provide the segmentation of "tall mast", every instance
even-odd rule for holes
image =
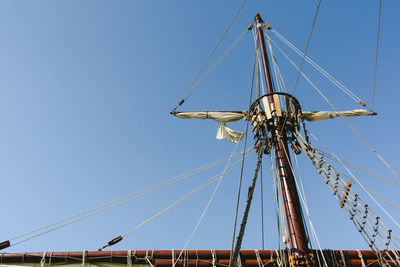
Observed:
[[[280,188],[283,201],[289,240],[293,258],[302,258],[308,254],[308,239],[302,217],[301,208],[292,170],[290,158],[288,151],[287,133],[282,122],[277,116],[273,116],[274,120],[274,133],[272,133],[272,147],[274,148],[276,169],[277,169],[281,186]],[[261,53],[268,94],[273,94],[274,90],[271,78],[268,61],[268,56],[265,47],[264,34],[262,29],[263,23],[264,23],[259,14],[256,14],[255,21]],[[281,104],[276,102],[274,95],[270,95],[266,98],[272,114],[276,114],[277,106]]]

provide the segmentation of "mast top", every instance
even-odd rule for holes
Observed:
[[[256,13],[255,17],[255,21],[258,23],[262,23],[263,21],[259,13]]]
[[[262,27],[262,25],[264,22],[261,17],[259,13],[256,13],[255,17],[254,21],[255,19],[256,27],[258,28]]]

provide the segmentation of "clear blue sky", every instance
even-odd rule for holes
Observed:
[[[0,1],[0,172],[2,208],[0,241],[136,191],[230,154],[234,144],[215,139],[217,123],[209,121],[180,120],[168,114],[181,97],[242,1],[174,1]],[[323,1],[309,48],[308,55],[370,105],[371,101],[378,15],[378,1],[342,1]],[[5,251],[52,251],[95,250],[114,237],[123,234],[219,171],[223,166],[211,171],[78,223],[11,248]],[[395,169],[400,170],[398,137],[399,75],[399,1],[383,1],[381,38],[375,102],[376,117],[355,118],[350,120]],[[245,110],[247,106],[254,51],[252,38],[249,33],[230,55],[185,104],[181,110]],[[263,1],[249,0],[211,61],[215,61],[252,21],[256,12],[300,49],[304,49],[316,7],[316,1]],[[313,221],[323,248],[366,248],[365,244],[309,162],[301,155],[301,169]],[[211,187],[133,233],[111,249],[182,249],[212,192]],[[237,171],[225,177],[210,209],[188,248],[193,249],[229,249],[231,243],[235,200],[239,175]],[[308,129],[322,141],[313,143],[323,149],[323,143],[342,158],[375,172],[396,179],[342,120],[308,123]],[[272,202],[272,190],[269,166],[264,164],[266,249],[277,249],[275,218]],[[243,246],[247,249],[261,248],[260,199],[257,190]],[[296,94],[305,110],[327,110],[331,108],[301,79]],[[310,76],[339,109],[359,108],[336,88],[315,73]],[[360,180],[398,205],[398,190],[361,175]],[[282,57],[277,57],[289,89],[293,87],[296,74]],[[244,191],[250,183],[255,162],[251,160],[245,170]],[[234,129],[243,130],[244,123],[231,124]],[[305,66],[305,72],[312,73],[310,66]],[[391,210],[395,218],[400,218],[399,213]]]

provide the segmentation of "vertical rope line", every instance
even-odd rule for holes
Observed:
[[[299,79],[299,78],[302,73],[302,66],[303,68],[305,58],[307,53],[311,38],[314,28],[319,10],[321,2],[321,0],[319,0],[316,11],[314,17],[311,29],[309,35],[305,50],[304,51],[304,52],[299,70],[296,80],[293,90],[292,95],[293,97],[295,94],[295,93]],[[283,125],[285,125],[287,119],[287,115],[286,114]],[[282,131],[279,133],[282,134],[283,128]]]
[[[291,154],[294,156],[296,167],[299,179],[299,182],[301,190],[299,189],[300,194],[302,194],[304,201],[304,206],[307,211],[308,209],[308,205],[305,192],[303,185],[303,179],[300,170],[298,162],[297,155],[294,153]],[[311,229],[313,231],[311,231],[314,244],[318,244],[316,240],[316,233]],[[321,262],[320,257],[318,253],[318,251],[316,251],[318,263],[319,263],[319,266],[321,266]],[[309,241],[310,247],[310,249],[313,249],[313,246],[311,241]],[[296,180],[296,184],[297,186],[297,182]],[[323,255],[322,251],[321,254]]]
[[[260,176],[260,183],[261,191],[260,189],[261,195],[261,224],[262,242],[262,249],[264,250],[265,243],[264,240],[264,208],[263,201],[264,203],[263,196],[263,178],[262,174],[263,172],[262,165],[261,163]]]
[[[400,177],[400,176],[391,166],[372,146],[361,134],[345,117],[341,116],[340,116],[347,124],[363,141],[378,157],[399,179]],[[331,107],[337,112],[339,111],[322,92],[316,86],[302,71],[301,73],[302,75],[306,80]],[[278,48],[282,53],[297,70],[299,70],[299,68],[279,47]],[[285,119],[284,124],[286,121],[287,117],[285,117]]]
[[[230,259],[232,257],[233,253],[234,246],[236,233],[237,222],[238,216],[239,204],[241,192],[241,188],[243,176],[244,163],[246,147],[247,143],[247,138],[248,130],[249,120],[246,121],[246,126],[244,140],[244,147],[242,159],[241,169],[239,181],[237,198],[235,215],[232,240],[231,251]],[[257,53],[256,53],[254,62],[253,67],[252,79],[250,91],[249,103],[248,112],[250,109],[252,99],[254,83],[254,79],[256,67],[257,59]]]
[[[254,173],[251,186],[249,187],[246,205],[243,216],[236,242],[235,247],[233,253],[231,253],[231,255],[229,263],[229,267],[235,267],[238,262],[240,266],[241,265],[240,256],[240,250],[247,223],[249,213],[253,197],[255,187],[260,167],[261,167],[261,161],[263,153],[263,150],[265,147],[263,142],[262,145],[257,153],[258,157],[257,160],[257,164]]]
[[[277,182],[275,176],[274,166],[273,164],[272,153],[270,153],[270,161],[271,169],[270,167],[272,180],[273,190],[274,200],[275,208],[275,212],[277,223],[278,244],[278,248],[280,252],[281,250],[281,235],[280,218],[278,193],[277,192]]]
[[[256,66],[255,71],[256,91],[256,98],[259,98],[261,94],[260,81],[259,67],[258,69]],[[252,35],[253,33],[253,38],[255,46],[255,63],[253,63],[257,66],[259,58],[258,51],[258,41],[257,39],[255,30],[253,28]]]
[[[267,33],[267,31],[265,27],[262,27],[263,31],[267,39],[269,50],[271,54],[274,65],[274,70],[276,66],[276,70],[278,75],[277,79],[277,83],[280,84],[281,88],[281,91],[283,88],[283,92],[287,93],[287,90],[281,73],[275,55],[274,55],[271,43],[271,40],[273,43],[273,41]],[[307,56],[306,59],[307,61]]]
[[[232,45],[226,50],[224,54],[221,55],[218,59],[208,70],[200,79],[198,79],[188,92],[185,97],[185,100],[189,98],[192,94],[208,77],[212,72],[216,70],[216,69],[222,62],[232,51],[239,43],[244,37],[248,31],[248,29],[246,29],[239,37],[236,41],[234,41]]]
[[[247,0],[244,0],[236,12],[225,30],[219,39],[211,52],[204,63],[203,64],[200,70],[197,74],[193,80],[191,84],[185,93],[185,94],[182,99],[184,100],[186,99],[189,92],[195,83],[205,67],[216,50],[228,31],[231,26],[241,10]],[[175,107],[175,111],[176,110],[178,106],[179,106],[184,102],[182,102]]]
[[[286,214],[284,210],[283,197],[281,189],[280,191],[281,186],[281,182],[279,178],[279,173],[277,168],[274,168],[274,175],[276,187],[275,191],[276,190],[278,198],[279,217],[280,225],[280,229],[282,238],[285,237],[286,241],[284,244],[286,250],[288,249],[287,244],[288,244],[287,240],[288,236],[288,231],[286,223]],[[272,163],[276,161],[277,159],[275,153],[274,154],[274,159]],[[282,259],[284,255],[282,253]]]
[[[309,45],[313,31],[317,17],[319,10],[321,2],[321,0],[319,0],[316,11],[314,17],[313,22],[309,35],[305,50],[303,55],[300,67],[296,80],[292,95],[294,95],[298,82],[301,72],[304,62],[305,58]]]
[[[305,56],[305,60],[313,67],[317,70],[325,77],[346,94],[356,102],[358,103],[362,100],[360,98],[347,88],[341,83],[333,77],[321,67],[307,56]],[[297,48],[274,29],[271,29],[271,32],[276,36],[285,44],[290,48],[298,55],[301,57],[304,55],[301,51]],[[274,45],[278,47],[278,46],[271,38],[271,40],[274,44]]]
[[[210,198],[199,219],[196,225],[185,244],[178,257],[174,263],[174,267],[175,266],[181,257],[183,252],[187,250],[186,249],[189,243],[192,239],[199,226],[203,219],[207,211],[210,206],[213,199],[217,191],[228,168],[232,158],[239,144],[239,141],[234,147],[234,148],[224,169],[213,192],[212,193]],[[242,153],[245,153],[244,149]]]
[[[264,26],[263,28],[262,28],[267,40],[268,47],[271,55],[271,59],[273,63],[275,80],[276,80],[276,84],[279,92],[283,92],[287,93],[287,91],[281,74],[280,71],[277,60],[273,51],[269,35],[268,35],[266,30]],[[282,102],[282,96],[278,96],[281,100]]]
[[[262,70],[261,66],[260,53],[260,49],[257,36],[256,30],[254,28],[253,33],[254,41],[256,45],[257,66],[257,75],[258,73],[257,79],[258,93],[259,95],[261,91],[263,95],[265,94],[265,90],[263,80],[261,77]],[[259,87],[261,84],[261,88]]]
[[[374,78],[373,85],[372,100],[371,109],[373,109],[374,103],[375,93],[376,81],[376,77],[378,61],[379,42],[380,36],[380,30],[381,14],[382,0],[380,0],[379,3],[379,7],[378,26],[377,36],[376,49],[375,63],[374,72]]]

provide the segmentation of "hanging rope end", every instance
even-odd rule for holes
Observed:
[[[98,249],[98,251],[102,251],[103,249],[116,244],[122,240],[124,238],[121,236],[119,236],[111,240],[105,245],[103,247]]]
[[[176,111],[178,107],[182,105],[185,101],[185,99],[181,99],[178,104],[178,105],[169,113],[173,115],[176,114]]]
[[[5,241],[0,243],[0,250],[10,247],[11,245],[9,240]]]

